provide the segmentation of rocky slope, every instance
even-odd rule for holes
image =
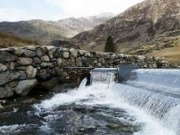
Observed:
[[[180,35],[180,0],[147,0],[134,6],[130,8],[124,12],[106,22],[106,23],[100,25],[94,28],[93,30],[81,33],[76,36],[72,39],[74,43],[82,46],[80,47],[89,50],[103,50],[104,46],[107,36],[111,35],[113,37],[116,44],[119,52],[124,52],[137,46],[143,44],[149,44],[156,39],[163,39],[163,37],[176,36]]]
[[[72,37],[73,36],[83,31],[89,30],[92,29],[99,24],[103,23],[107,20],[113,17],[115,15],[108,13],[110,14],[105,13],[107,14],[101,14],[101,15],[84,18],[69,18],[57,21],[53,21],[33,20],[28,21],[12,22],[0,22],[0,32],[10,33],[22,38],[33,40],[43,41],[44,43],[48,43],[52,40],[58,39],[59,40],[63,40],[66,38]]]

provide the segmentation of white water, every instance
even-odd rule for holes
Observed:
[[[101,105],[110,107],[123,109],[129,113],[129,115],[134,116],[136,119],[135,123],[143,123],[143,129],[134,135],[180,135],[179,128],[179,121],[180,103],[179,99],[163,96],[159,94],[154,93],[125,85],[112,82],[113,78],[113,74],[110,74],[111,78],[110,81],[100,82],[101,81],[93,82],[93,86],[85,86],[86,80],[83,80],[79,88],[77,89],[71,90],[68,92],[54,95],[51,99],[43,101],[43,102],[34,106],[40,111],[44,109],[47,110],[52,110],[60,105],[69,104],[76,103],[74,104],[93,105]]]

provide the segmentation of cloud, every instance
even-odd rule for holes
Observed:
[[[27,20],[33,18],[34,16],[28,14],[24,11],[22,11],[19,9],[15,9],[1,8],[0,11],[0,21],[14,21],[23,20]]]
[[[72,17],[83,17],[95,15],[100,14],[104,12],[109,12],[118,14],[119,13],[123,12],[124,10],[137,3],[142,1],[144,0],[30,0],[26,2],[22,0],[7,0],[9,1],[0,0],[1,5],[0,6],[0,21],[15,21],[24,20],[35,19],[54,20],[58,20],[63,18]]]
[[[89,16],[99,14],[105,12],[120,13],[122,12],[129,7],[137,3],[143,1],[141,0],[45,0],[46,2],[47,3],[59,8],[62,12],[63,11],[66,16],[75,16],[73,17]]]

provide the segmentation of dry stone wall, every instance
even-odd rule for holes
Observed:
[[[149,57],[141,56],[133,56],[121,54],[106,53],[98,52],[89,52],[82,50],[72,49],[74,48],[68,49],[64,49],[51,46],[37,47],[39,46],[28,46],[30,47],[18,48],[8,48],[0,50],[0,98],[6,98],[11,97],[15,95],[25,96],[35,87],[39,84],[46,88],[51,89],[55,85],[61,82],[69,80],[70,81],[77,80],[81,76],[83,71],[75,70],[64,70],[63,67],[116,67],[120,64],[138,65],[142,68],[170,68],[170,66],[164,59],[160,58]]]

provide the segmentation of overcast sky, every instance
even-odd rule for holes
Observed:
[[[118,14],[122,12],[131,6],[144,0],[0,0],[0,21],[13,21],[26,20],[33,19],[54,20],[58,20],[63,18],[72,17],[82,17],[91,16],[103,13],[104,12],[109,12],[113,13]]]

